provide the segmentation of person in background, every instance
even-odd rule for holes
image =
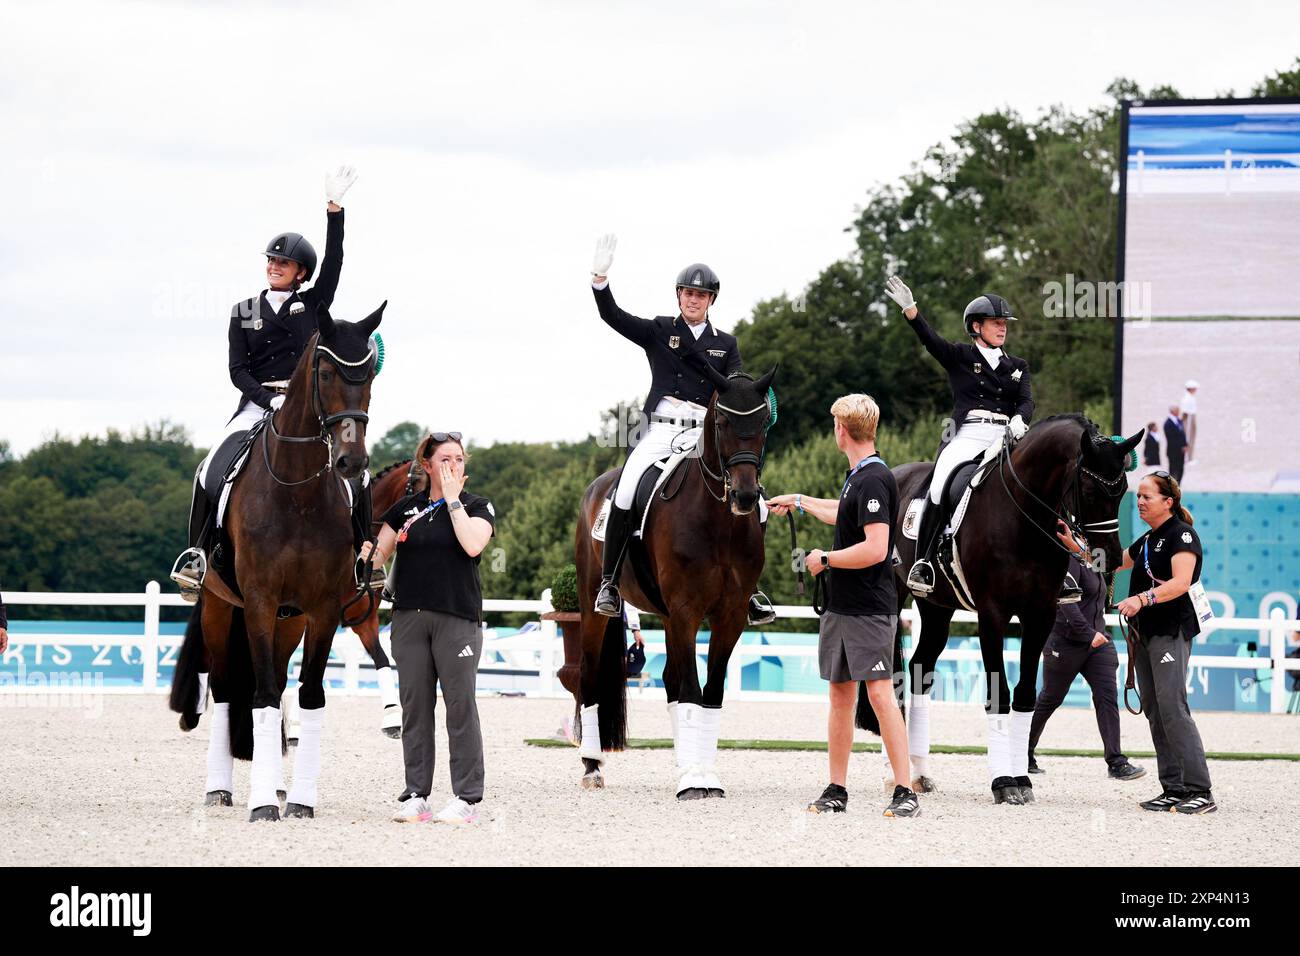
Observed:
[[[1144,445],[1144,465],[1158,468],[1161,463],[1158,423],[1148,422]]]
[[[628,678],[638,678],[643,686],[648,678],[644,671],[646,661],[645,644],[641,629],[639,610],[624,599],[623,604],[623,615],[626,631],[632,635],[633,643],[626,651],[627,673]]]
[[[6,651],[8,646],[7,619],[7,614],[3,600],[0,595],[0,655]]]
[[[1058,606],[1055,623],[1043,653],[1044,683],[1036,702],[1029,736],[1029,769],[1031,773],[1043,773],[1036,763],[1034,751],[1047,721],[1064,700],[1076,676],[1082,673],[1092,692],[1092,699],[1110,777],[1119,780],[1133,780],[1145,776],[1146,770],[1129,762],[1120,749],[1120,727],[1116,677],[1118,657],[1115,647],[1105,633],[1104,616],[1108,589],[1103,576],[1080,558],[1087,555],[1086,547],[1075,539],[1062,520],[1058,525],[1057,537],[1071,554],[1068,571],[1084,592],[1080,602]]]
[[[1164,432],[1169,471],[1175,481],[1181,481],[1184,465],[1184,458],[1187,441],[1178,405],[1170,405],[1169,414],[1164,423]]]
[[[1197,399],[1196,394],[1200,384],[1195,379],[1189,379],[1185,384],[1185,392],[1179,404],[1187,442],[1186,457],[1186,465],[1196,464],[1195,453],[1195,448],[1197,433]]]

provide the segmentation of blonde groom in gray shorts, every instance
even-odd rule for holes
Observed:
[[[828,723],[830,786],[807,808],[813,812],[844,812],[847,808],[847,768],[853,740],[853,723],[858,681],[865,681],[868,698],[880,724],[883,744],[895,773],[895,790],[884,816],[912,817],[920,815],[919,801],[909,786],[906,728],[895,697],[893,649],[897,620],[896,585],[892,565],[898,494],[894,476],[874,449],[880,410],[870,395],[854,394],[841,397],[831,406],[836,442],[851,466],[838,499],[819,499],[790,493],[767,500],[771,510],[780,516],[794,509],[835,526],[833,551],[810,550],[805,559],[811,575],[828,574],[826,608],[820,623],[819,655],[822,677],[830,683],[830,713]]]

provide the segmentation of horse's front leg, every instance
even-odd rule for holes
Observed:
[[[1029,740],[1037,692],[1037,677],[1043,650],[1055,620],[1056,607],[1054,602],[1048,606],[1020,612],[1022,639],[1018,681],[1011,701],[1010,724],[1010,749],[1011,771],[1025,803],[1034,802],[1032,783],[1028,774]]]
[[[727,671],[730,659],[741,636],[747,619],[747,606],[749,590],[745,588],[743,601],[734,601],[726,608],[716,608],[710,615],[711,628],[707,662],[707,679],[702,693],[701,726],[698,758],[704,779],[704,786],[707,797],[724,797],[725,792],[715,768],[716,755]]]
[[[378,605],[377,600],[375,607],[367,618],[353,628],[372,660],[380,690],[381,704],[381,732],[387,737],[398,739],[401,733],[401,711],[399,697],[394,679],[394,672],[379,636]]]
[[[252,706],[254,749],[250,778],[248,805],[251,822],[280,820],[279,793],[283,791],[283,732],[280,699],[287,676],[287,668],[282,669],[286,676],[277,675],[276,630],[276,604],[260,596],[254,601],[245,596],[245,618],[254,678]]]
[[[671,607],[665,627],[668,668],[674,676],[676,705],[672,710],[675,718],[675,757],[679,773],[675,792],[679,800],[702,799],[709,795],[702,763],[708,758],[707,749],[708,722],[712,720],[716,730],[716,709],[712,716],[705,714],[703,694],[699,681],[696,648],[696,639],[702,613],[692,607]]]
[[[317,784],[320,771],[321,737],[324,725],[325,703],[323,680],[338,617],[337,608],[329,607],[308,617],[299,677],[299,735],[294,764],[292,785],[285,806],[285,817],[313,818],[317,800]],[[283,646],[296,647],[297,638],[286,634]]]
[[[985,706],[988,729],[987,745],[989,774],[995,803],[1022,804],[1023,800],[1012,773],[1010,731],[1010,695],[1004,669],[1003,648],[1005,628],[1010,615],[1000,607],[988,605],[978,608],[980,649],[986,678]]]

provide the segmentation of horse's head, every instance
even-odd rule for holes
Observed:
[[[732,513],[738,515],[749,515],[757,507],[760,491],[759,483],[766,433],[770,418],[770,410],[767,393],[777,371],[776,367],[756,380],[741,371],[726,377],[710,368],[710,375],[717,389],[704,425],[706,434],[701,443],[700,453],[706,466],[711,469],[715,463]]]
[[[377,366],[377,353],[370,337],[380,323],[387,302],[383,302],[371,315],[356,323],[333,321],[323,304],[317,310],[317,333],[310,358],[313,409],[329,444],[334,468],[343,478],[357,477],[369,461],[365,440],[371,385]]]
[[[1122,557],[1118,518],[1120,503],[1127,489],[1126,471],[1129,454],[1143,438],[1142,430],[1123,442],[1116,442],[1098,433],[1095,427],[1090,422],[1080,436],[1078,470],[1075,481],[1076,492],[1072,508],[1076,511],[1075,520],[1088,538],[1090,546],[1095,551],[1099,547],[1103,550],[1105,564],[1099,569],[1109,575],[1119,568]]]

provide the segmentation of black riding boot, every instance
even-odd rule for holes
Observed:
[[[193,603],[197,601],[208,565],[207,542],[213,523],[213,506],[201,485],[196,473],[192,493],[192,501],[187,534],[188,548],[177,558],[169,577],[176,583],[186,601]]]
[[[935,585],[936,577],[933,565],[933,554],[943,510],[942,504],[935,504],[927,499],[918,533],[916,559],[907,577],[907,585],[912,591],[927,594],[931,592]]]
[[[602,578],[594,609],[598,613],[610,617],[618,617],[621,611],[621,599],[616,584],[632,531],[632,514],[630,510],[619,508],[612,503],[606,526],[603,555]]]

